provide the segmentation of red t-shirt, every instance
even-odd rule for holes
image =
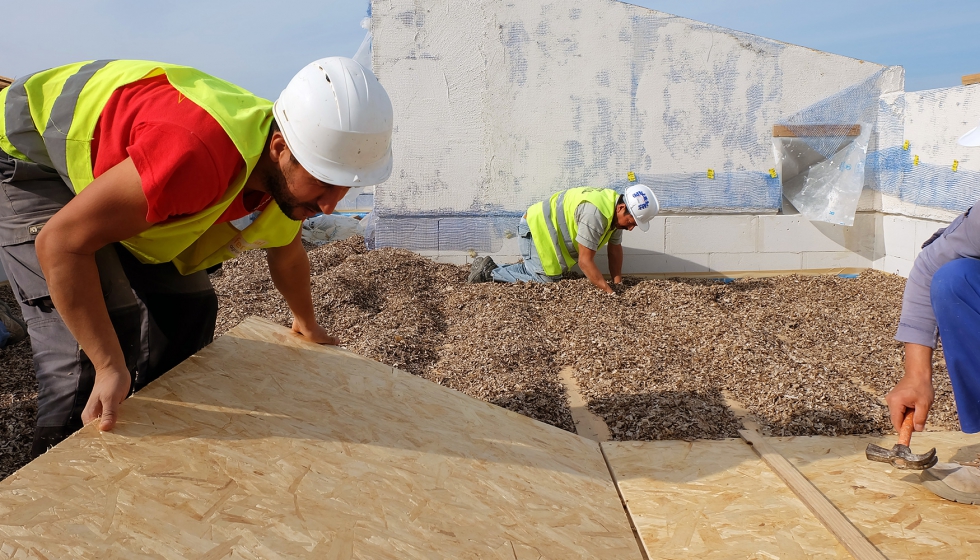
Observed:
[[[103,109],[93,135],[92,148],[93,173],[96,178],[128,157],[132,158],[141,178],[143,191],[148,203],[147,221],[154,224],[196,213],[210,206],[220,199],[245,165],[235,145],[214,118],[203,109],[182,95],[162,75],[131,83],[116,90]],[[217,222],[225,222],[240,218],[268,204],[270,198],[260,192],[251,192],[236,199]]]

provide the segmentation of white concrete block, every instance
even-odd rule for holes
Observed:
[[[449,264],[462,265],[467,265],[471,264],[471,259],[465,254],[437,254],[439,255],[429,258],[436,262]],[[496,263],[496,258],[494,258],[494,259]]]
[[[709,257],[709,267],[712,271],[725,272],[770,271],[795,270],[800,270],[802,263],[801,253],[711,253]]]
[[[822,269],[849,268],[872,268],[874,261],[859,254],[847,251],[839,251],[835,252],[807,252],[802,254],[803,270]]]
[[[666,222],[667,218],[664,216],[657,216],[652,220],[650,229],[646,232],[642,232],[638,229],[628,232],[624,232],[622,246],[625,255],[635,254],[664,253],[665,249]]]
[[[759,216],[761,242],[760,247],[761,252],[828,252],[849,251],[861,253],[868,258],[873,258],[876,228],[876,214],[863,213],[856,216],[854,225],[849,227],[810,221],[800,215]]]
[[[883,230],[886,255],[908,260],[914,260],[916,243],[916,225],[914,220],[904,216],[883,216]]]
[[[892,256],[886,256],[883,260],[880,270],[902,276],[907,278],[913,266],[913,261]]]
[[[938,230],[949,225],[949,222],[929,220],[914,219],[915,226],[914,243],[914,256],[917,258],[922,249],[921,245],[933,235]]]
[[[666,221],[666,252],[671,254],[726,253],[755,253],[758,249],[759,216],[743,215],[715,215],[711,216],[669,216]]]
[[[624,259],[623,274],[683,274],[709,272],[708,261],[709,255],[705,254],[695,255],[660,255],[651,254],[629,256]]]

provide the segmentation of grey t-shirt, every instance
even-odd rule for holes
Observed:
[[[915,261],[904,291],[902,310],[899,326],[895,338],[902,342],[909,342],[935,348],[938,336],[938,329],[931,303],[930,290],[933,275],[945,264],[958,258],[980,258],[980,211],[973,212],[969,211],[958,217],[936,238],[922,250]]]
[[[575,242],[596,252],[602,237],[606,231],[608,224],[606,219],[595,205],[585,201],[575,209],[575,219],[578,229]],[[610,238],[609,244],[620,245],[622,241],[622,230],[616,229]]]

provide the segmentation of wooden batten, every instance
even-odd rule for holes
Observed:
[[[872,443],[889,448],[896,443],[895,436],[880,438],[861,436],[830,437],[765,438],[769,443],[825,495],[887,558],[939,558],[954,560],[980,558],[980,540],[977,530],[980,525],[980,507],[947,501],[933,494],[919,483],[919,472],[894,468],[887,464],[867,461],[865,454],[867,444]],[[977,460],[980,450],[980,443],[974,435],[960,432],[928,432],[913,434],[911,445],[913,452],[922,453],[935,446],[940,461],[968,462]]]
[[[833,125],[773,125],[773,137],[784,138],[809,137],[835,137],[842,136],[855,137],[860,135],[861,131],[861,124],[835,124]]]
[[[117,429],[102,434],[92,424],[0,483],[0,557],[27,558],[429,558],[569,558],[638,559],[640,552],[598,444],[340,349],[310,344],[279,325],[252,317],[122,404]]]
[[[13,79],[2,76],[0,76],[0,90],[1,90],[7,87],[11,84],[12,84],[14,80]]]
[[[980,74],[973,74],[967,75],[962,77],[962,85],[969,85],[980,84]]]

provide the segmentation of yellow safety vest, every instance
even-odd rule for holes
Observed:
[[[94,180],[90,149],[94,130],[105,104],[116,89],[139,80],[164,74],[175,89],[209,113],[229,136],[246,163],[246,168],[233,182],[220,200],[196,214],[153,226],[144,232],[122,242],[141,262],[157,264],[172,261],[182,274],[189,274],[232,258],[249,249],[289,245],[298,233],[302,223],[286,217],[274,202],[269,204],[251,225],[240,231],[228,223],[215,223],[241,192],[264,149],[272,119],[272,103],[229,83],[188,67],[147,61],[119,60],[100,60],[62,66],[20,78],[0,93],[0,148],[9,155],[55,169],[75,193],[79,193]]]
[[[612,189],[602,189],[587,187],[580,187],[554,193],[548,200],[537,203],[527,210],[527,223],[545,273],[550,276],[557,276],[567,271],[576,264],[578,259],[577,236],[577,223],[575,219],[575,210],[582,203],[589,202],[596,206],[607,222],[606,230],[600,240],[599,248],[607,244],[615,230],[614,220],[616,207],[620,194]]]

